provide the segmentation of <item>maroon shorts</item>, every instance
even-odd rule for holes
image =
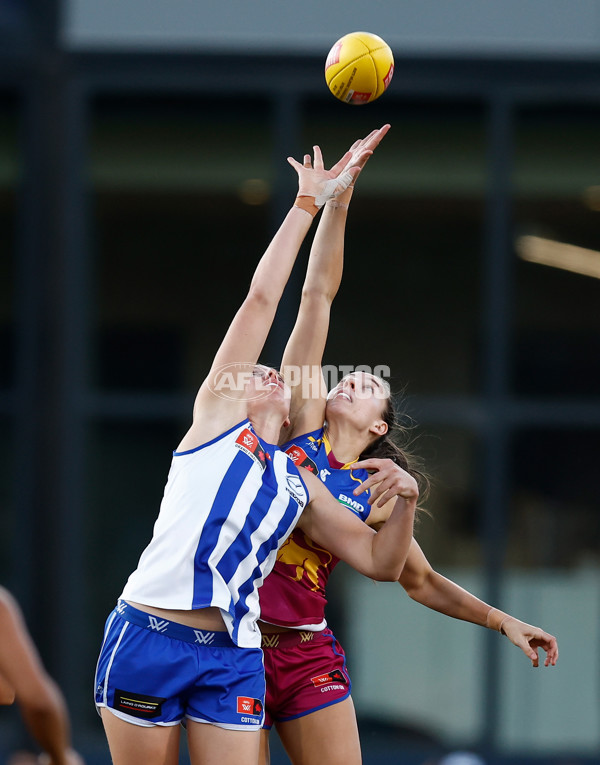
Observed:
[[[266,694],[264,728],[270,729],[274,723],[298,718],[348,698],[351,691],[351,682],[346,667],[344,651],[329,628],[319,632],[297,631],[263,635],[262,643],[266,680]]]

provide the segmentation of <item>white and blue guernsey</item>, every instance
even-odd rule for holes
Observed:
[[[193,450],[174,453],[166,487],[151,541],[142,554],[137,568],[130,576],[120,598],[159,608],[184,610],[218,607],[233,641],[240,647],[260,647],[260,632],[255,624],[260,614],[258,588],[275,563],[277,550],[292,531],[309,498],[307,489],[294,464],[279,448],[260,441],[247,419],[215,439]]]

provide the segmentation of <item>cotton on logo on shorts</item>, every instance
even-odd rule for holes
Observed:
[[[239,714],[252,715],[261,715],[263,708],[262,702],[258,699],[247,697],[237,697],[237,711]]]

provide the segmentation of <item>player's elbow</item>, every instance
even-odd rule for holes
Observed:
[[[423,602],[424,593],[428,590],[428,586],[430,581],[430,571],[414,572],[408,572],[404,570],[399,577],[398,581],[412,600],[419,602]]]
[[[398,563],[390,563],[388,564],[376,564],[373,571],[369,575],[373,580],[384,582],[397,582],[402,572],[403,564],[399,565]]]
[[[252,284],[244,302],[244,308],[259,312],[263,312],[277,307],[278,301],[274,296],[272,290],[266,287],[266,285]]]
[[[2,686],[4,687],[0,687],[0,705],[6,706],[11,705],[15,702],[16,697],[15,692],[13,688],[6,686]]]
[[[337,290],[332,289],[328,289],[324,282],[317,284],[318,283],[305,284],[302,289],[301,300],[303,307],[313,310],[320,308],[328,309],[332,304],[336,294]]]
[[[19,691],[17,702],[20,706],[30,714],[39,717],[52,716],[63,713],[65,702],[61,691],[58,685],[43,669],[36,677]]]

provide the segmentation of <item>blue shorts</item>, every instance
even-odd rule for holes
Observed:
[[[262,649],[256,648],[241,648],[235,645],[227,632],[214,632],[199,630],[149,614],[120,601],[107,620],[104,640],[97,666],[95,699],[97,708],[105,707],[122,719],[139,726],[174,725],[185,719],[213,724],[226,729],[251,731],[260,729],[264,715],[265,680]]]

